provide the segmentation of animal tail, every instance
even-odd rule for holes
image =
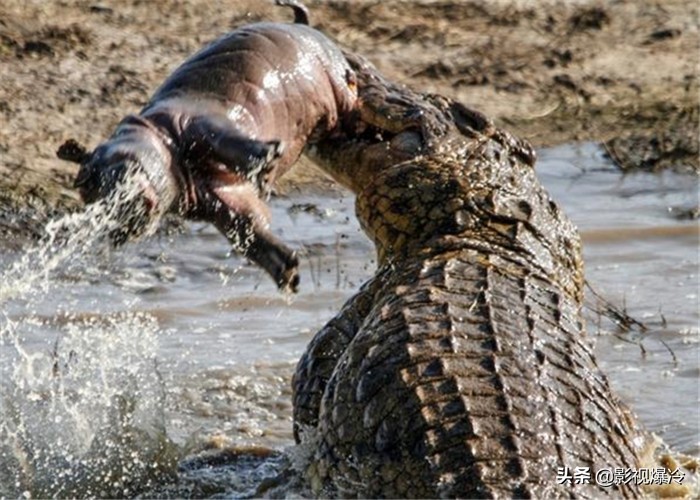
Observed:
[[[291,7],[294,12],[294,24],[300,24],[309,25],[309,12],[307,8],[298,0],[275,0],[276,5],[280,6]]]

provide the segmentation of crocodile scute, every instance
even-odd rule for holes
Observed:
[[[347,137],[330,139],[313,150],[320,165],[354,192],[359,222],[377,247],[379,271],[310,342],[293,379],[295,434],[299,440],[312,435],[318,442],[307,476],[317,495],[338,497],[585,498],[640,496],[636,484],[598,485],[594,473],[603,468],[638,468],[641,433],[629,412],[614,395],[592,352],[581,313],[584,281],[580,239],[575,227],[541,186],[534,173],[534,154],[526,143],[497,128],[484,117],[447,98],[415,93],[385,80],[368,63],[350,58],[360,79],[361,119],[370,133],[349,132]],[[571,471],[587,469],[592,476],[581,484],[556,480],[559,470],[566,467]]]

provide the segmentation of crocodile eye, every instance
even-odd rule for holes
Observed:
[[[533,211],[532,206],[528,202],[524,200],[520,200],[517,204],[517,209],[520,215],[524,216],[524,220],[529,220],[532,215]]]

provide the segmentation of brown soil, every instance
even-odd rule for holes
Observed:
[[[443,93],[483,111],[538,146],[581,140],[604,141],[612,158],[622,167],[655,169],[669,167],[698,171],[698,4],[692,0],[542,0],[452,1],[446,0],[308,1],[313,24],[348,47],[370,57],[386,75],[420,90]],[[205,43],[242,24],[262,20],[290,21],[292,13],[259,0],[228,2],[206,0],[2,0],[0,10],[0,234],[10,232],[50,211],[80,204],[70,185],[77,168],[55,158],[56,148],[70,136],[92,148],[105,138],[123,115],[138,111],[158,85],[181,61]],[[321,182],[311,166],[303,163],[287,180],[286,186]]]

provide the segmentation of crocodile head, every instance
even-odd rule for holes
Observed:
[[[462,106],[442,97],[419,94],[388,81],[369,63],[357,55],[345,53],[358,78],[359,104],[349,130],[320,142],[309,150],[309,154],[327,172],[357,195],[357,213],[360,224],[376,245],[380,262],[383,263],[424,247],[429,239],[461,231],[464,219],[459,211],[470,187],[454,182],[455,167],[463,164],[460,158],[450,159],[463,153],[466,148],[461,126],[468,127],[475,134],[492,127],[491,122],[476,112],[463,117]]]
[[[360,224],[376,246],[380,265],[411,259],[424,259],[439,253],[469,248],[485,255],[499,255],[505,259],[526,261],[559,282],[575,296],[581,296],[583,279],[580,238],[575,228],[541,186],[534,172],[535,154],[530,144],[497,127],[484,115],[450,99],[435,95],[417,93],[387,81],[370,65],[357,56],[346,54],[358,80],[359,105],[350,129],[317,144],[309,152],[322,168],[356,195],[356,211]]]

